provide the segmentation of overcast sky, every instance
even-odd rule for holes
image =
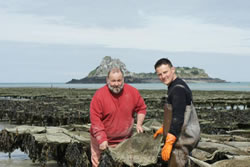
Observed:
[[[250,81],[250,0],[158,0],[154,1],[150,0],[68,0],[0,0],[0,83],[15,82],[67,82],[73,78],[80,79],[88,75],[88,73],[99,65],[103,57],[108,56],[119,59],[126,64],[127,69],[132,72],[154,72],[154,62],[163,57],[169,58],[175,66],[195,67],[204,69],[210,77],[223,79],[229,81]]]

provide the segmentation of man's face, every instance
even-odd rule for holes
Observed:
[[[156,68],[156,72],[158,76],[161,81],[162,82],[167,85],[169,85],[172,81],[176,79],[175,70],[175,68],[165,64],[162,64],[162,65]]]
[[[107,77],[107,83],[109,88],[112,92],[116,94],[120,93],[123,88],[124,84],[124,80],[123,76],[121,72],[112,72],[109,75],[108,79]]]

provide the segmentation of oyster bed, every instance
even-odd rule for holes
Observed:
[[[56,160],[58,165],[73,166],[90,166],[89,135],[89,105],[95,90],[88,89],[42,88],[0,88],[0,120],[5,121],[18,126],[12,129],[3,129],[0,134],[0,151],[10,153],[19,148],[29,155],[30,159],[41,164],[41,166],[46,166],[46,162],[50,159]],[[189,166],[220,166],[234,164],[250,164],[250,92],[222,91],[193,91],[193,100],[200,122],[202,135],[201,140],[196,149],[193,150],[191,160]],[[159,124],[149,126],[145,126],[145,130],[151,133],[160,126],[163,116],[163,104],[165,100],[166,90],[139,90],[146,103],[148,108],[145,123],[153,120]],[[158,162],[149,166],[159,166],[160,162],[160,157],[158,157]]]

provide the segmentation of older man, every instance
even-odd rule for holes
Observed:
[[[125,83],[124,82],[124,74],[120,68],[115,67],[110,70],[106,79],[107,84],[101,88],[97,90],[95,94],[92,99],[90,106],[90,116],[91,126],[90,130],[91,136],[91,156],[92,166],[94,167],[98,166],[101,151],[106,149],[109,146],[113,147],[127,138],[131,137],[133,128],[134,120],[134,116],[137,112],[137,124],[136,129],[138,133],[144,132],[142,126],[145,116],[146,112],[146,106],[143,99],[137,89]]]

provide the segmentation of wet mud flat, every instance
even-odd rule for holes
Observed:
[[[70,163],[76,166],[91,166],[90,161],[89,145],[86,141],[88,137],[89,115],[89,105],[95,90],[85,89],[45,88],[0,88],[0,119],[16,126],[25,125],[26,129],[37,127],[42,128],[42,132],[32,133],[29,131],[13,129],[2,130],[0,136],[1,137],[0,148],[0,152],[11,152],[17,149],[26,152],[29,158],[41,166],[46,166],[51,159],[56,161],[58,165],[70,166]],[[250,142],[249,144],[250,136],[250,92],[210,91],[193,91],[193,99],[200,122],[202,134],[200,142],[196,149],[192,153],[191,159],[189,166],[200,166],[204,165],[223,166],[219,163],[227,163],[231,164],[238,163],[249,164]],[[148,107],[146,122],[154,120],[159,123],[144,127],[151,133],[161,125],[163,115],[163,111],[162,107],[165,100],[166,90],[139,90],[144,99]],[[51,134],[59,134],[56,132],[51,132],[51,128],[61,128],[66,130],[60,130],[64,137],[56,142],[48,142],[51,138]],[[156,163],[147,166],[160,166],[160,156]],[[85,141],[78,139],[82,134],[85,134]],[[68,137],[67,142],[61,142]],[[75,159],[71,155],[80,158]]]

